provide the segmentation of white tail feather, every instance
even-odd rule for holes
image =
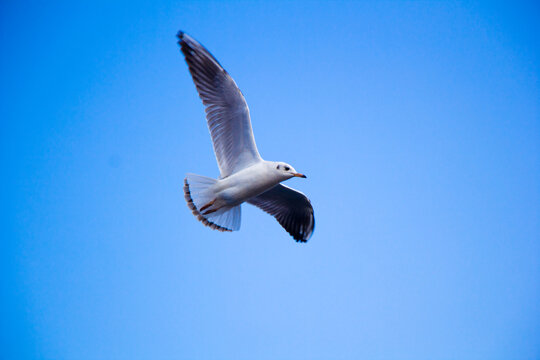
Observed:
[[[199,210],[216,199],[215,194],[211,187],[218,181],[210,178],[194,174],[188,174],[184,180],[184,193],[187,204],[199,221],[201,221],[204,225],[216,230],[223,231],[235,231],[240,229],[241,217],[241,205],[233,207],[223,207],[214,212],[207,214]]]

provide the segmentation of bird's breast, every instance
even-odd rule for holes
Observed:
[[[258,166],[252,166],[254,167],[242,170],[224,179],[218,181],[216,185],[218,197],[228,204],[230,206],[234,206],[242,203],[249,199],[265,192],[281,182],[273,176],[262,167]]]

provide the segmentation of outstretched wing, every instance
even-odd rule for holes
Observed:
[[[254,140],[248,106],[241,92],[229,74],[224,70],[216,59],[200,44],[188,35],[180,31],[178,35],[181,50],[184,55],[197,90],[202,101],[205,106],[207,122],[212,138],[214,150],[222,178],[226,177],[261,160]]]
[[[315,224],[314,213],[313,208],[308,198],[302,193],[279,183],[278,185],[258,196],[251,198],[247,202],[258,207],[276,218],[281,225],[296,241],[307,242],[313,233]]]

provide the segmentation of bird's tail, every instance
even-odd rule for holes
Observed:
[[[184,195],[188,206],[196,217],[200,221],[205,225],[215,230],[224,231],[235,231],[240,229],[241,217],[241,209],[240,205],[233,207],[229,207],[225,206],[220,208],[215,208],[214,203],[216,200],[216,195],[212,187],[218,180],[194,174],[188,174],[184,180]]]

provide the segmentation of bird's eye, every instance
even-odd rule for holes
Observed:
[[[279,166],[278,164],[276,169],[280,170],[278,169],[280,169],[280,164]]]
[[[285,171],[289,171],[291,169],[287,166],[285,166]]]

